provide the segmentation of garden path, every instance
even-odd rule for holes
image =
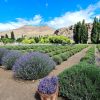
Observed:
[[[39,81],[40,80],[34,81],[36,82],[28,81],[16,80],[12,77],[13,75],[12,71],[6,71],[0,68],[0,100],[37,100],[34,97],[34,96],[36,92]],[[71,57],[66,61],[64,62],[60,65],[56,66],[56,69],[52,71],[49,75],[50,76],[55,75],[55,76],[57,75],[66,69],[80,62],[80,59],[85,56],[86,52],[89,48],[90,47],[86,48],[80,52],[76,54]]]

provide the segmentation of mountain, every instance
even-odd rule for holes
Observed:
[[[21,27],[17,29],[12,30],[3,32],[0,32],[0,37],[1,35],[5,36],[3,35],[8,34],[9,37],[11,35],[9,34],[13,31],[15,35],[15,37],[18,37],[16,38],[23,36],[21,35],[30,37],[35,36],[39,36],[50,35],[54,34],[54,30],[55,31],[53,28],[46,26],[24,26],[22,27]]]
[[[56,35],[63,35],[68,37],[72,39],[73,39],[73,34],[74,26],[73,25],[71,26],[58,29],[53,33]],[[85,24],[87,25],[88,31],[88,35],[89,39],[88,37],[88,43],[91,43],[91,38],[90,40],[91,36],[91,32],[92,28],[93,25],[90,23]]]

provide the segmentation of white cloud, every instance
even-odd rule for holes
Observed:
[[[40,24],[44,25],[48,25],[49,26],[57,29],[58,28],[66,27],[74,24],[78,22],[78,21],[82,21],[84,18],[86,21],[87,22],[92,22],[93,19],[92,18],[96,16],[98,17],[100,16],[100,12],[99,14],[95,14],[95,11],[99,9],[100,9],[100,1],[98,2],[97,3],[93,5],[89,5],[86,9],[82,9],[81,6],[79,11],[69,12],[67,12],[63,15],[59,17],[55,17],[55,18],[46,22],[44,22],[43,18],[39,15],[35,15],[32,19],[28,20],[21,18],[16,18],[16,21],[12,22],[2,23],[0,23],[0,31],[10,30],[18,28],[25,25],[32,25],[36,26],[37,25],[42,25]],[[48,6],[48,3],[45,5]],[[4,0],[7,1],[9,0]]]
[[[92,22],[92,18],[90,17],[97,16],[95,14],[95,10],[100,9],[100,1],[98,2],[97,3],[93,5],[89,5],[86,9],[80,9],[79,11],[71,12],[67,12],[63,15],[59,17],[55,17],[54,19],[47,22],[47,25],[51,27],[58,28],[66,27],[74,24],[78,22],[79,21],[83,21],[81,20],[85,19],[87,23],[90,22]]]
[[[36,15],[32,18],[34,19],[28,20],[26,20],[21,18],[17,18],[15,22],[14,22],[0,23],[0,31],[10,30],[18,28],[25,25],[40,25],[42,22],[42,17],[40,15]]]

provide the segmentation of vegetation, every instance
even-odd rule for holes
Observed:
[[[38,87],[38,91],[43,94],[48,94],[49,95],[55,93],[57,90],[58,82],[58,78],[54,76],[53,77],[49,77],[51,78],[47,77],[43,78],[40,82]]]
[[[100,80],[100,68],[98,68],[95,64],[95,57],[94,59],[95,52],[94,47],[91,47],[87,52],[85,57],[82,58],[80,63],[76,65],[75,65],[67,70],[66,70],[59,75],[60,92],[60,95],[66,98],[73,100],[99,100],[100,98],[100,86],[99,88]]]
[[[96,48],[92,47],[87,51],[87,55],[86,53],[85,57],[82,58],[81,61],[91,64],[95,64],[95,49]]]
[[[55,63],[48,55],[37,52],[31,52],[33,53],[29,53],[27,54],[22,56],[18,59],[13,67],[14,75],[20,78],[30,80],[34,80],[42,78],[49,74],[55,67]]]
[[[11,70],[17,59],[21,56],[22,56],[22,53],[18,51],[13,51],[15,50],[11,51],[13,50],[10,51],[6,54],[3,56],[2,61],[3,68],[8,69],[6,70]]]
[[[2,57],[8,53],[8,50],[4,48],[0,48],[0,66],[2,63],[1,64],[2,61]]]
[[[73,31],[74,35],[74,39],[75,43],[79,44],[77,43],[83,43],[83,44],[87,43],[88,39],[88,29],[85,23],[85,21],[84,19],[82,23],[80,22],[78,22],[78,23],[74,25],[74,33]]]
[[[2,46],[4,47],[11,50],[19,50],[23,52],[27,52],[25,53],[30,52],[38,51],[39,52],[48,54],[52,59],[53,57],[53,60],[57,63],[55,64],[60,64],[61,62],[66,60],[73,55],[78,52],[87,47],[87,45],[69,45],[65,46],[51,45],[47,46],[49,45],[43,45],[45,46],[41,45],[37,45],[39,46],[35,45],[36,46],[31,45],[23,45],[25,46],[20,45],[18,46]]]
[[[100,44],[99,45],[98,43],[97,48],[100,53]]]
[[[99,87],[100,81],[100,68],[96,67],[95,65],[91,65],[83,62],[83,63],[78,64],[67,70],[66,70],[59,75],[60,92],[60,95],[67,98],[71,100],[99,100],[100,98],[100,85]]]
[[[93,26],[91,34],[91,39],[92,43],[99,43],[100,35],[100,19],[95,18],[93,24]]]

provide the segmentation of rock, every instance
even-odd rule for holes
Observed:
[[[72,39],[73,39],[73,34],[74,26],[73,25],[68,27],[58,29],[53,33],[56,35],[63,35],[68,37]],[[88,38],[88,43],[91,43],[91,32],[93,25],[92,23],[88,23],[86,24],[88,28],[88,34],[89,40]]]

